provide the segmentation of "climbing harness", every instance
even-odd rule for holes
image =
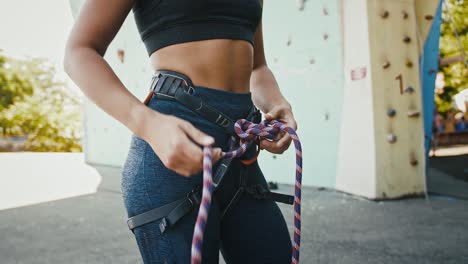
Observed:
[[[297,135],[293,129],[278,121],[261,121],[261,113],[254,105],[245,119],[240,119],[235,122],[221,112],[204,103],[200,97],[193,95],[194,89],[190,78],[183,74],[170,70],[160,70],[158,74],[153,77],[150,87],[150,92],[143,102],[146,105],[153,96],[162,100],[175,100],[221,127],[227,133],[231,135],[229,151],[223,152],[217,168],[212,176],[212,146],[203,147],[203,186],[197,186],[185,196],[175,201],[131,217],[127,219],[127,224],[132,233],[134,228],[160,219],[159,228],[161,233],[173,226],[183,217],[199,206],[199,209],[192,242],[192,258],[191,263],[200,263],[204,231],[213,192],[216,192],[231,164],[234,159],[240,160],[244,172],[249,164],[255,163],[260,150],[258,145],[259,139],[274,139],[282,130],[290,135],[296,148],[296,173],[295,196],[272,192],[259,184],[248,186],[243,172],[240,176],[240,185],[233,197],[221,214],[222,218],[231,206],[240,198],[241,194],[246,193],[257,199],[268,199],[287,204],[294,204],[294,235],[292,259],[292,263],[298,263],[299,259],[300,233],[301,224],[300,219],[300,211],[302,172],[302,157],[301,146]],[[253,145],[257,148],[255,156],[245,159],[241,159]]]

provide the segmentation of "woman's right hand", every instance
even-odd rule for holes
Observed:
[[[187,177],[197,174],[203,167],[203,151],[201,146],[208,146],[214,144],[214,138],[204,133],[196,128],[190,123],[184,120],[174,116],[162,114],[153,110],[147,112],[148,115],[144,125],[142,138],[149,144],[165,166],[179,174]],[[221,148],[213,148],[213,165],[221,156]]]

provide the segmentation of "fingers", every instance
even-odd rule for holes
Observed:
[[[297,130],[297,122],[296,122],[293,114],[291,109],[289,108],[282,107],[278,106],[280,107],[275,107],[265,114],[265,119],[269,121],[276,120],[286,124],[288,126],[294,129],[295,130]]]
[[[284,134],[284,136],[278,140],[276,141],[261,140],[260,143],[260,148],[268,151],[275,154],[281,154],[289,148],[292,139],[291,138],[288,134]]]
[[[185,122],[181,122],[180,126],[186,133],[190,139],[199,144],[205,146],[210,145],[214,143],[214,138],[202,132],[198,129],[188,122],[183,121]]]
[[[184,148],[180,148],[182,151],[178,157],[173,157],[172,162],[168,164],[177,167],[175,171],[180,174],[187,177],[192,176],[198,173],[202,170],[203,166],[203,151],[198,145],[194,144],[191,140],[187,138],[188,143],[186,144]],[[216,163],[221,157],[222,153],[221,148],[213,148],[212,157],[212,164]]]
[[[271,111],[265,114],[265,119],[269,121],[273,120],[278,118],[279,115],[279,111],[275,108],[274,107]]]
[[[220,158],[221,160],[222,154],[222,149],[220,148],[213,148],[212,158],[213,162],[213,164],[216,163]]]
[[[197,173],[201,170],[202,166],[202,160],[203,156],[202,149],[190,139],[185,135],[181,135],[176,142],[172,145],[172,150],[167,158],[167,162],[164,162],[166,167],[173,170],[178,173],[184,176],[191,176]]]
[[[181,139],[179,141],[175,148],[180,154],[179,158],[174,157],[174,163],[180,163],[177,165],[173,164],[179,168],[177,172],[185,176],[191,176],[196,174],[200,172],[203,167],[203,150],[199,145],[205,146],[214,144],[214,138],[204,133],[189,123],[187,122],[181,122],[180,126],[185,134],[185,136]],[[214,163],[221,158],[222,152],[221,148],[213,148],[212,159]]]

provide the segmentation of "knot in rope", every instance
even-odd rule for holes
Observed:
[[[239,138],[239,148],[234,148],[238,141],[234,135],[231,138],[231,144],[230,151],[221,153],[222,157],[229,158],[236,158],[242,156],[245,152],[251,145],[254,141],[258,143],[261,139],[266,139],[273,140],[281,131],[281,125],[283,124],[275,120],[271,121],[265,120],[257,124],[249,121],[245,119],[240,119],[235,122],[234,126],[234,130],[236,134]]]
[[[240,119],[235,122],[234,127],[236,135],[231,136],[230,150],[221,154],[222,157],[231,159],[241,157],[251,145],[254,141],[258,144],[261,139],[266,139],[273,140],[283,131],[289,134],[294,143],[296,151],[296,174],[294,203],[294,230],[293,249],[291,263],[295,264],[299,262],[300,235],[301,225],[300,215],[301,209],[301,194],[302,172],[302,150],[300,142],[295,130],[276,120],[269,121],[265,120],[257,124],[244,119]],[[202,199],[197,218],[192,242],[191,257],[191,264],[197,264],[201,263],[202,256],[201,255],[202,249],[204,228],[205,228],[211,203],[211,198],[214,187],[212,180],[212,146],[206,146],[202,149],[204,154],[203,161],[203,184]]]
[[[258,124],[249,121],[245,119],[240,119],[235,123],[234,128],[237,135],[242,139],[254,139],[258,137],[269,139],[274,139],[279,132],[281,131],[279,127],[273,125],[279,123],[278,121],[274,120],[270,122],[270,121],[265,120]]]

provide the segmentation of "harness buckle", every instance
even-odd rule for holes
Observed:
[[[193,207],[201,203],[201,201],[199,197],[197,196],[198,192],[199,194],[200,188],[201,187],[197,186],[195,188],[186,195],[187,199],[189,200]]]
[[[188,87],[187,90],[184,91],[190,95],[194,95],[193,94],[195,90],[193,86],[186,85],[188,86],[185,87]]]
[[[255,123],[259,123],[261,122],[262,114],[261,116],[261,112],[254,104],[253,108],[254,106],[254,112],[252,117],[252,121]]]
[[[195,90],[194,88],[188,80],[182,77],[175,74],[173,74],[165,72],[166,73],[160,73],[161,76],[162,74],[170,76],[176,79],[182,80],[181,81],[182,85],[185,85],[184,89],[184,93],[185,92],[190,95],[194,95],[193,94]]]
[[[269,192],[260,185],[258,184],[254,185],[253,185],[246,188],[246,191],[250,194],[255,198],[260,199],[266,199]]]
[[[163,219],[162,217],[160,224],[159,222],[159,227],[161,234],[164,233],[164,232],[168,226],[167,220],[165,216]]]

